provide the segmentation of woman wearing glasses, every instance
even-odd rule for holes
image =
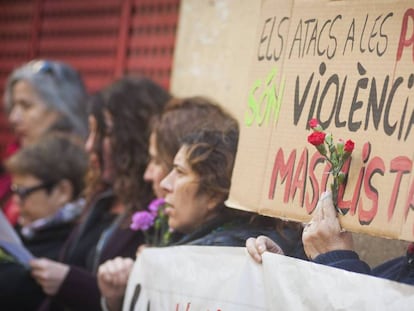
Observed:
[[[5,86],[4,103],[7,116],[17,138],[16,146],[20,145],[25,146],[35,143],[46,131],[55,130],[70,132],[85,138],[87,134],[87,117],[85,101],[87,96],[84,84],[78,72],[70,66],[62,62],[43,60],[35,60],[24,64],[13,71],[9,76]],[[17,219],[16,208],[6,199],[9,194],[10,178],[7,174],[1,174],[0,179],[0,202],[3,201],[5,213],[13,224]]]
[[[6,168],[12,177],[13,200],[16,200],[21,209],[18,227],[18,232],[26,248],[36,257],[44,257],[56,259],[63,243],[68,237],[80,215],[84,205],[84,200],[79,198],[84,186],[84,178],[88,163],[82,142],[78,139],[68,134],[58,133],[51,133],[42,137],[37,144],[31,145],[23,148],[5,162]],[[24,310],[33,309],[44,297],[42,290],[30,275],[30,271],[11,257],[8,261],[0,263],[0,299],[2,307],[8,310]]]

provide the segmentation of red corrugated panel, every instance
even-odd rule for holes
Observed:
[[[5,65],[9,68],[10,64],[9,62],[10,58],[23,58],[21,57],[27,58],[30,45],[30,36],[24,36],[22,37],[16,37],[4,39],[0,38],[1,45],[0,50],[0,63],[3,65],[0,65],[0,70],[5,70],[1,66]]]
[[[45,29],[58,29],[63,30],[67,32],[79,31],[84,33],[93,30],[99,31],[101,32],[112,31],[118,27],[119,20],[119,16],[113,16],[109,15],[104,18],[91,18],[91,16],[80,16],[76,18],[76,22],[73,21],[73,18],[63,19],[59,17],[55,18],[51,16],[43,21],[42,27]]]
[[[111,76],[102,76],[104,75],[98,76],[91,76],[85,73],[84,78],[85,76],[86,85],[89,91],[92,93],[97,91],[113,82],[113,77]]]
[[[30,28],[30,24],[28,23],[22,23],[22,21],[16,20],[8,21],[4,20],[0,20],[0,36],[8,36],[8,37],[22,34],[26,34],[29,32]]]
[[[46,14],[56,14],[62,12],[66,14],[71,13],[76,13],[79,15],[92,14],[98,11],[110,10],[119,9],[120,5],[122,4],[122,0],[102,0],[96,1],[74,0],[69,1],[45,1],[43,9]]]
[[[44,15],[42,23],[42,38],[40,42],[38,56],[47,56],[67,62],[79,70],[83,76],[89,91],[93,92],[97,90],[112,81],[114,77],[116,56],[118,40],[118,32],[122,0],[84,1],[85,0],[62,1],[58,1],[47,0],[44,4]]]
[[[70,56],[66,57],[62,57],[59,59],[70,64],[74,67],[80,69],[86,70],[90,70],[92,71],[98,69],[107,71],[111,72],[114,67],[114,64],[115,60],[113,55],[111,56],[97,56],[85,58],[79,57],[72,57]]]
[[[80,71],[84,78],[89,91],[93,92],[111,83],[116,76],[138,73],[145,74],[168,88],[169,84],[180,0],[102,0],[98,1],[76,0],[12,0],[0,2],[0,41],[2,45],[0,52],[0,91],[3,92],[4,83],[9,73],[16,67],[29,60],[29,54],[36,58],[58,59],[69,63]],[[8,130],[6,120],[0,109],[0,148],[13,139]]]
[[[33,1],[25,0],[18,0],[14,1],[0,1],[0,40],[1,44],[0,53],[0,94],[3,95],[5,81],[12,70],[23,62],[27,60],[30,47],[30,33],[32,17],[34,6]],[[14,139],[8,124],[7,119],[1,106],[0,113],[0,158],[2,158],[5,146]],[[2,98],[1,103],[2,106]]]
[[[9,18],[9,17],[26,16],[32,14],[32,7],[33,1],[27,0],[25,1],[4,1],[0,2],[0,19]]]
[[[71,51],[77,54],[86,51],[94,51],[98,52],[112,50],[116,48],[117,39],[115,36],[109,37],[83,36],[85,37],[68,37],[63,40],[61,38],[49,37],[42,40],[39,47],[42,52],[52,53],[57,52],[64,52]]]
[[[135,9],[131,25],[131,37],[128,52],[127,71],[132,73],[137,72],[147,75],[168,88],[172,63],[179,8],[179,0],[134,0],[134,5]]]
[[[171,34],[170,34],[168,35],[167,35],[155,37],[148,35],[136,36],[131,39],[130,44],[130,49],[137,49],[137,50],[153,48],[151,50],[157,49],[161,49],[163,51],[161,52],[169,53],[171,48],[174,46],[175,42],[175,35]]]

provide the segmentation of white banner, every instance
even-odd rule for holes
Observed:
[[[217,311],[305,310],[412,310],[414,305],[414,287],[364,275],[345,271],[287,257],[266,253],[263,259],[263,265],[256,264],[247,254],[245,248],[194,246],[181,246],[165,248],[148,248],[141,253],[135,265],[129,281],[124,302],[123,311]]]

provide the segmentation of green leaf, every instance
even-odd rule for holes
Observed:
[[[2,249],[0,247],[0,262],[14,262],[16,261],[14,257],[9,254]]]

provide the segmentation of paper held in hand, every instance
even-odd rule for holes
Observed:
[[[4,215],[0,209],[0,247],[15,258],[19,262],[25,266],[28,266],[29,261],[34,257],[25,247],[13,228],[7,220]]]

